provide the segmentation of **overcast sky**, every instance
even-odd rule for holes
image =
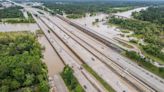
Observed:
[[[164,1],[164,0],[61,0],[62,1]],[[54,0],[55,1],[61,1],[59,0]],[[50,1],[54,1],[52,0],[50,0]],[[38,1],[39,1],[40,0],[38,0]]]
[[[69,1],[164,1],[164,0],[68,0]],[[59,1],[61,0],[57,0]],[[66,0],[64,0],[66,1],[68,1]]]
[[[164,1],[164,0],[54,0],[54,1]],[[47,1],[53,1],[53,0],[47,0]],[[37,1],[40,1],[40,0]],[[46,1],[46,0],[45,1]]]
[[[47,1],[164,1],[164,0],[44,0]],[[39,1],[41,0],[37,0]]]

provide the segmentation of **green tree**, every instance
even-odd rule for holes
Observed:
[[[4,85],[3,84],[0,88],[0,92],[9,92],[9,87]]]
[[[12,80],[10,85],[10,89],[18,89],[20,87],[20,83],[16,80],[14,80],[16,79]]]
[[[27,87],[25,88],[24,88],[20,91],[23,92],[33,92],[31,88]]]
[[[21,82],[23,79],[24,81],[25,76],[24,69],[22,68],[17,68],[12,71],[14,77]]]
[[[40,81],[39,87],[39,91],[42,92],[49,92],[49,87],[47,82],[46,81],[42,81],[41,83]]]
[[[33,84],[34,79],[34,75],[32,74],[26,74],[26,79],[23,84],[23,85],[28,86]]]

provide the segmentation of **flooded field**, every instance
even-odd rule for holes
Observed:
[[[95,16],[89,17],[91,16],[87,16],[83,18],[79,19],[73,19],[73,21],[74,21],[81,24],[86,26],[101,34],[106,36],[110,38],[112,38],[118,35],[119,33],[120,35],[120,31],[116,29],[118,28],[115,27],[107,24],[108,19],[107,21],[106,17],[109,15],[101,13],[99,14],[98,14]],[[99,22],[93,25],[93,21],[94,23],[97,18],[99,21]]]
[[[57,54],[53,49],[50,44],[45,37],[46,36],[42,36],[38,38],[39,41],[41,45],[45,47],[45,51],[43,53],[44,57],[43,62],[45,62],[48,68],[48,75],[51,76],[55,75],[56,74],[60,74],[58,73],[62,72],[63,68],[64,68],[64,64],[63,63],[60,59]]]
[[[131,16],[132,12],[136,12],[134,11],[138,12],[142,10],[144,10],[148,8],[149,7],[140,7],[142,8],[138,8],[124,12],[117,13],[114,15],[117,15],[122,16],[127,18],[131,18]]]
[[[108,24],[108,19],[105,18],[108,16],[107,14],[99,13],[95,16],[91,16],[87,15],[86,17],[78,19],[71,19],[74,21],[81,24],[86,26],[103,35],[109,38],[113,38],[116,37],[129,41],[127,40],[131,39],[133,38],[128,38],[125,36],[132,34],[132,32],[128,33],[125,33],[121,32],[121,30],[115,26]],[[132,13],[132,12],[137,11],[139,11],[143,9],[145,9],[148,7],[142,7],[140,8],[139,8],[131,10],[125,12],[117,13],[117,14],[121,16],[130,17]],[[100,21],[95,24],[92,23],[95,22],[96,18],[97,19]]]
[[[4,23],[0,23],[0,32],[4,32],[17,31],[29,31],[33,32],[37,30],[39,30],[39,28],[37,24],[29,23],[24,23],[12,24]]]

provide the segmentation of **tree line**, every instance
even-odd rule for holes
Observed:
[[[29,17],[28,19],[22,18],[17,18],[19,19],[15,18],[2,20],[2,22],[11,23],[36,23],[36,21],[32,18]]]
[[[75,18],[84,17],[86,13],[94,13],[96,12],[111,13],[119,12],[128,10],[133,8],[133,6],[120,5],[116,6],[120,8],[115,8],[113,5],[108,2],[109,3],[95,2],[91,3],[83,2],[75,2],[77,3],[73,2],[69,3],[70,2],[65,2],[61,3],[45,2],[45,6],[49,8],[54,11],[55,14],[60,14],[62,15],[63,13],[68,14],[68,17],[71,18]],[[40,8],[42,7],[37,7]]]
[[[152,22],[158,24],[162,24],[160,25],[164,24],[164,7],[158,7],[160,6],[156,7],[150,7],[146,10],[142,10],[139,12],[133,12],[132,15],[135,19],[139,19],[140,20]]]

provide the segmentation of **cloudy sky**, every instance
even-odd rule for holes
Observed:
[[[164,1],[164,0],[73,0],[71,1]],[[57,0],[59,1],[61,0]],[[68,0],[66,0],[64,0],[66,1]],[[70,2],[71,0],[69,0]],[[53,1],[54,0],[52,0],[52,1]]]
[[[62,1],[164,1],[164,0],[61,0]],[[55,1],[61,1],[59,0],[54,0]],[[54,1],[52,0],[50,0],[50,1]]]
[[[164,0],[44,0],[47,1],[164,1]],[[38,0],[38,1],[39,1],[40,0]]]

